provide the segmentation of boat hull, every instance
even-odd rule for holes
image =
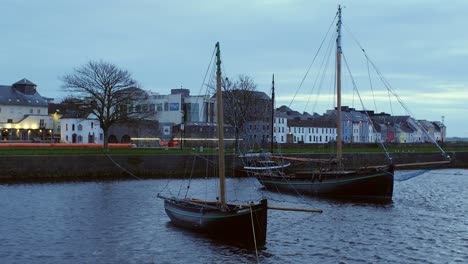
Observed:
[[[262,174],[257,175],[258,181],[269,190],[274,191],[279,191],[304,194],[310,195],[336,197],[344,197],[365,198],[391,200],[393,193],[394,176],[392,166],[375,169],[363,169],[355,171],[315,172],[308,172],[298,173],[291,175],[279,177],[274,175]]]
[[[250,248],[259,248],[264,247],[266,241],[267,223],[267,201],[263,200],[258,204],[254,204],[240,208],[235,205],[229,205],[227,210],[221,210],[215,206],[206,206],[185,200],[175,199],[165,199],[165,210],[174,225],[180,227],[205,234],[215,239],[233,243]]]

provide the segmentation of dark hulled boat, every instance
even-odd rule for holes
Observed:
[[[223,111],[221,87],[221,64],[219,44],[217,42],[216,47],[217,66],[216,81],[218,136],[218,143],[219,153],[218,157],[220,196],[219,201],[204,201],[195,199],[179,198],[172,198],[164,197],[158,194],[158,197],[164,199],[164,204],[165,210],[172,222],[177,226],[205,234],[214,238],[251,248],[260,248],[264,246],[266,241],[267,225],[267,200],[263,200],[258,203],[240,204],[238,205],[226,203],[225,187],[225,170],[223,134]]]
[[[357,170],[334,170],[324,171],[320,170],[312,171],[302,171],[290,174],[279,176],[269,173],[257,174],[256,176],[259,182],[269,190],[274,190],[313,195],[334,197],[365,198],[391,200],[393,193],[393,165],[388,166],[384,166],[365,168],[361,168]]]
[[[337,148],[336,159],[330,160],[321,160],[303,159],[283,157],[277,157],[277,160],[286,161],[294,161],[298,163],[320,164],[316,166],[312,164],[312,169],[285,173],[280,174],[267,171],[252,174],[258,179],[258,181],[268,189],[274,191],[280,190],[295,193],[335,197],[350,197],[392,199],[394,179],[394,167],[390,158],[388,159],[389,163],[384,165],[351,169],[346,169],[342,163],[343,159],[342,151],[341,92],[341,58],[342,54],[341,43],[341,8],[339,5],[337,14],[338,20],[337,24],[336,47],[336,69],[337,125],[336,136]]]
[[[250,248],[265,246],[267,227],[267,200],[263,200],[258,204],[235,205],[227,204],[225,209],[221,210],[217,203],[201,201],[192,199],[184,199],[166,198],[164,204],[166,212],[173,223],[177,226],[205,234],[216,239],[220,239]]]

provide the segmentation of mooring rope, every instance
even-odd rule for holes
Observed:
[[[120,169],[129,175],[139,180],[143,180],[142,179],[138,177],[134,174],[123,167],[113,159],[112,158],[108,153],[105,153],[105,154],[109,159],[110,160]]]
[[[252,205],[249,206],[250,211],[252,227],[253,238],[254,242],[256,256],[256,260],[258,264],[259,262],[258,251],[256,241],[255,229],[254,224],[253,213],[252,209]]]

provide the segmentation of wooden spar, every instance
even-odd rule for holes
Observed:
[[[311,209],[301,208],[281,207],[268,205],[267,207],[268,209],[277,210],[290,211],[307,212],[322,213],[323,211],[319,209]],[[202,200],[198,199],[191,198],[193,199],[190,199],[191,202],[199,204],[202,203],[209,205],[214,205],[218,204],[218,202]],[[252,205],[247,204],[243,205],[236,205],[242,208],[246,207],[250,207]]]
[[[324,212],[322,210],[318,209],[313,209],[299,208],[281,207],[274,206],[268,205],[268,209],[275,210],[291,211],[304,212],[320,213]]]
[[[342,156],[342,138],[341,131],[342,133],[341,114],[341,58],[341,52],[342,54],[341,45],[341,8],[339,4],[338,9],[337,35],[336,44],[336,78],[337,78],[336,82],[337,96],[337,139],[336,137],[337,143],[337,158],[341,164]]]
[[[397,168],[406,168],[422,166],[440,165],[449,164],[452,162],[450,161],[435,161],[433,162],[423,162],[413,163],[399,164],[395,164],[394,167]]]
[[[327,163],[336,162],[339,160],[335,159],[310,159],[306,158],[290,157],[272,156],[270,156],[270,159],[275,160],[283,160],[301,162],[308,162]]]
[[[274,143],[274,121],[275,101],[275,96],[274,79],[274,75],[273,73],[272,80],[272,102],[271,107],[272,107],[271,111],[271,115],[270,140],[270,153],[273,153]]]
[[[221,77],[221,67],[220,48],[219,41],[216,44],[216,55],[217,59],[216,63],[217,67],[216,78],[217,82],[216,87],[217,87],[216,91],[217,99],[217,115],[218,145],[219,151],[218,155],[219,169],[220,191],[220,201],[222,207],[226,207],[225,182],[225,161],[224,157],[223,124],[223,105],[222,100]]]

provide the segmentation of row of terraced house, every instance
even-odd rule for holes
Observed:
[[[11,85],[0,85],[0,120],[1,140],[6,141],[41,141],[79,143],[103,143],[103,133],[98,120],[89,114],[62,108],[51,99],[41,96],[37,90],[37,85],[27,79],[23,79]],[[171,94],[165,95],[146,91],[146,96],[131,106],[138,111],[153,111],[155,114],[137,122],[114,125],[109,132],[109,143],[127,143],[132,142],[142,146],[152,146],[152,140],[162,141],[181,140],[201,140],[216,137],[216,98],[208,95],[190,95],[188,88],[171,89]],[[347,143],[373,143],[378,141],[400,143],[413,143],[445,140],[445,126],[440,122],[434,121],[416,120],[408,116],[394,116],[384,113],[375,113],[371,111],[361,111],[346,106],[342,108],[342,140]],[[273,127],[273,141],[279,143],[301,143],[308,144],[336,142],[336,125],[337,109],[329,110],[322,115],[316,114],[300,113],[285,106],[275,109]],[[270,142],[271,128],[271,99],[264,92],[254,92],[257,101],[250,110],[255,113],[255,120],[247,120],[241,130],[239,135],[242,140],[254,144],[265,144]],[[225,137],[229,140],[235,137],[235,128],[231,125],[225,125]],[[233,110],[225,109],[225,116]]]

